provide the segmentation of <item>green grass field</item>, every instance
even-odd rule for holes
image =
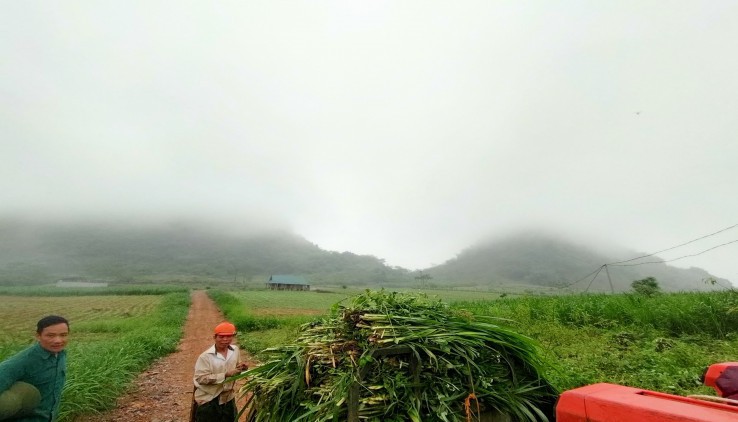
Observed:
[[[561,391],[596,382],[609,382],[677,394],[715,394],[712,390],[701,385],[700,378],[705,368],[712,363],[735,360],[738,347],[738,293],[730,291],[715,293],[684,293],[664,294],[649,298],[632,294],[598,295],[500,297],[492,292],[487,299],[480,292],[432,290],[429,295],[471,314],[494,316],[520,333],[531,337],[540,344],[542,354],[549,363],[546,375]],[[213,292],[215,296],[224,295],[219,301],[227,315],[240,316],[249,321],[238,340],[242,346],[258,356],[265,348],[290,342],[296,337],[299,326],[328,313],[332,305],[359,291],[346,289],[329,293],[274,291]]]
[[[70,321],[70,342],[67,349],[69,354],[67,383],[64,388],[59,422],[74,420],[75,415],[103,410],[114,406],[116,398],[124,391],[135,376],[157,358],[176,350],[189,307],[189,293],[170,293],[165,295],[144,295],[66,296],[54,297],[46,295],[30,297],[16,296],[0,296],[0,300],[4,305],[0,310],[0,361],[33,343],[36,323],[43,315],[56,314],[64,316]]]
[[[564,390],[597,382],[609,382],[677,394],[715,394],[699,382],[703,371],[711,363],[738,360],[738,292],[661,294],[650,298],[631,294],[607,295],[539,296],[500,297],[498,293],[460,290],[430,290],[428,296],[445,302],[461,312],[498,317],[502,323],[535,340],[540,346],[540,353],[548,363],[546,376],[557,388]],[[185,290],[140,290],[135,296],[135,289],[93,295],[87,290],[77,297],[64,290],[61,296],[50,296],[55,291],[51,288],[46,292],[30,297],[17,290],[0,295],[0,359],[4,359],[32,342],[36,322],[43,314],[58,313],[71,319],[69,377],[62,404],[62,421],[72,421],[75,415],[103,410],[112,405],[133,378],[154,360],[175,350],[188,311],[189,297]],[[267,347],[288,344],[294,340],[300,326],[328,314],[332,306],[364,290],[339,288],[328,291],[297,292],[258,290],[228,291],[208,290],[229,319],[239,327],[241,345],[258,356]]]
[[[317,313],[325,312],[334,304],[348,297],[358,295],[365,290],[350,287],[345,289],[338,288],[329,290],[305,291],[246,290],[242,291],[228,291],[235,296],[249,309],[257,313],[274,313],[279,309],[290,309],[311,311]],[[442,290],[429,290],[422,292],[429,296],[450,303],[458,301],[485,300],[494,300],[499,298],[501,294],[486,291],[464,290]],[[416,289],[387,289],[389,290],[410,293],[421,293]]]
[[[120,325],[127,321],[135,321],[153,314],[162,301],[162,296],[66,296],[62,297],[40,296],[31,297],[15,296],[0,296],[0,301],[3,305],[0,309],[0,360],[18,348],[33,341],[36,321],[46,315],[53,314],[62,315],[70,321],[71,329],[75,342],[88,339],[101,338],[104,331],[98,327]]]

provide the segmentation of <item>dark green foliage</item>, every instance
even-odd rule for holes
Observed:
[[[643,279],[633,281],[631,284],[632,289],[638,294],[648,297],[653,296],[661,292],[660,286],[657,281],[654,277],[648,277]]]
[[[347,420],[349,391],[356,382],[360,418],[371,421],[466,421],[465,401],[470,399],[475,413],[477,400],[482,410],[503,412],[521,421],[547,420],[551,413],[557,392],[541,375],[543,364],[536,345],[532,340],[501,325],[501,320],[488,317],[473,317],[469,314],[452,310],[445,304],[420,295],[390,293],[383,291],[367,291],[351,299],[348,304],[334,307],[329,317],[304,325],[295,343],[265,351],[270,358],[267,363],[244,374],[248,379],[243,391],[252,392],[252,417],[258,421],[312,421]]]

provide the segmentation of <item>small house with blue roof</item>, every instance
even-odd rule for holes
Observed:
[[[290,275],[271,275],[268,282],[266,284],[267,288],[271,290],[285,290],[306,291],[310,291],[310,286],[304,278],[300,276]]]

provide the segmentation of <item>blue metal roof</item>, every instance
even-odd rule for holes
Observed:
[[[269,279],[270,283],[291,284],[307,285],[308,284],[304,277],[291,275],[271,275]]]

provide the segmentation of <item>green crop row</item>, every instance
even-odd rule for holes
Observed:
[[[180,338],[190,303],[189,293],[171,293],[154,298],[150,296],[140,297],[101,296],[76,298],[72,297],[49,298],[45,297],[8,299],[6,304],[7,314],[3,313],[3,335],[0,339],[0,361],[27,346],[32,339],[33,326],[39,317],[51,311],[67,316],[70,321],[70,341],[67,348],[68,358],[67,381],[64,388],[60,414],[60,422],[71,421],[79,414],[103,411],[115,406],[116,398],[123,393],[137,375],[156,359],[175,351]]]
[[[182,328],[185,322],[190,302],[189,295],[185,293],[174,293],[164,296],[154,312],[146,316],[132,319],[111,318],[81,323],[73,326],[73,338],[68,349],[69,357],[68,379],[63,392],[62,405],[60,412],[60,422],[73,420],[77,414],[102,411],[114,407],[117,397],[123,393],[135,377],[155,360],[175,351],[182,334]],[[91,335],[87,341],[75,341],[74,336]]]
[[[58,287],[54,285],[38,286],[10,286],[0,287],[0,295],[6,296],[43,297],[72,296],[89,296],[112,295],[122,296],[127,295],[139,296],[142,295],[161,295],[173,293],[182,293],[190,291],[186,287],[170,285],[147,285],[113,285],[105,287]]]

